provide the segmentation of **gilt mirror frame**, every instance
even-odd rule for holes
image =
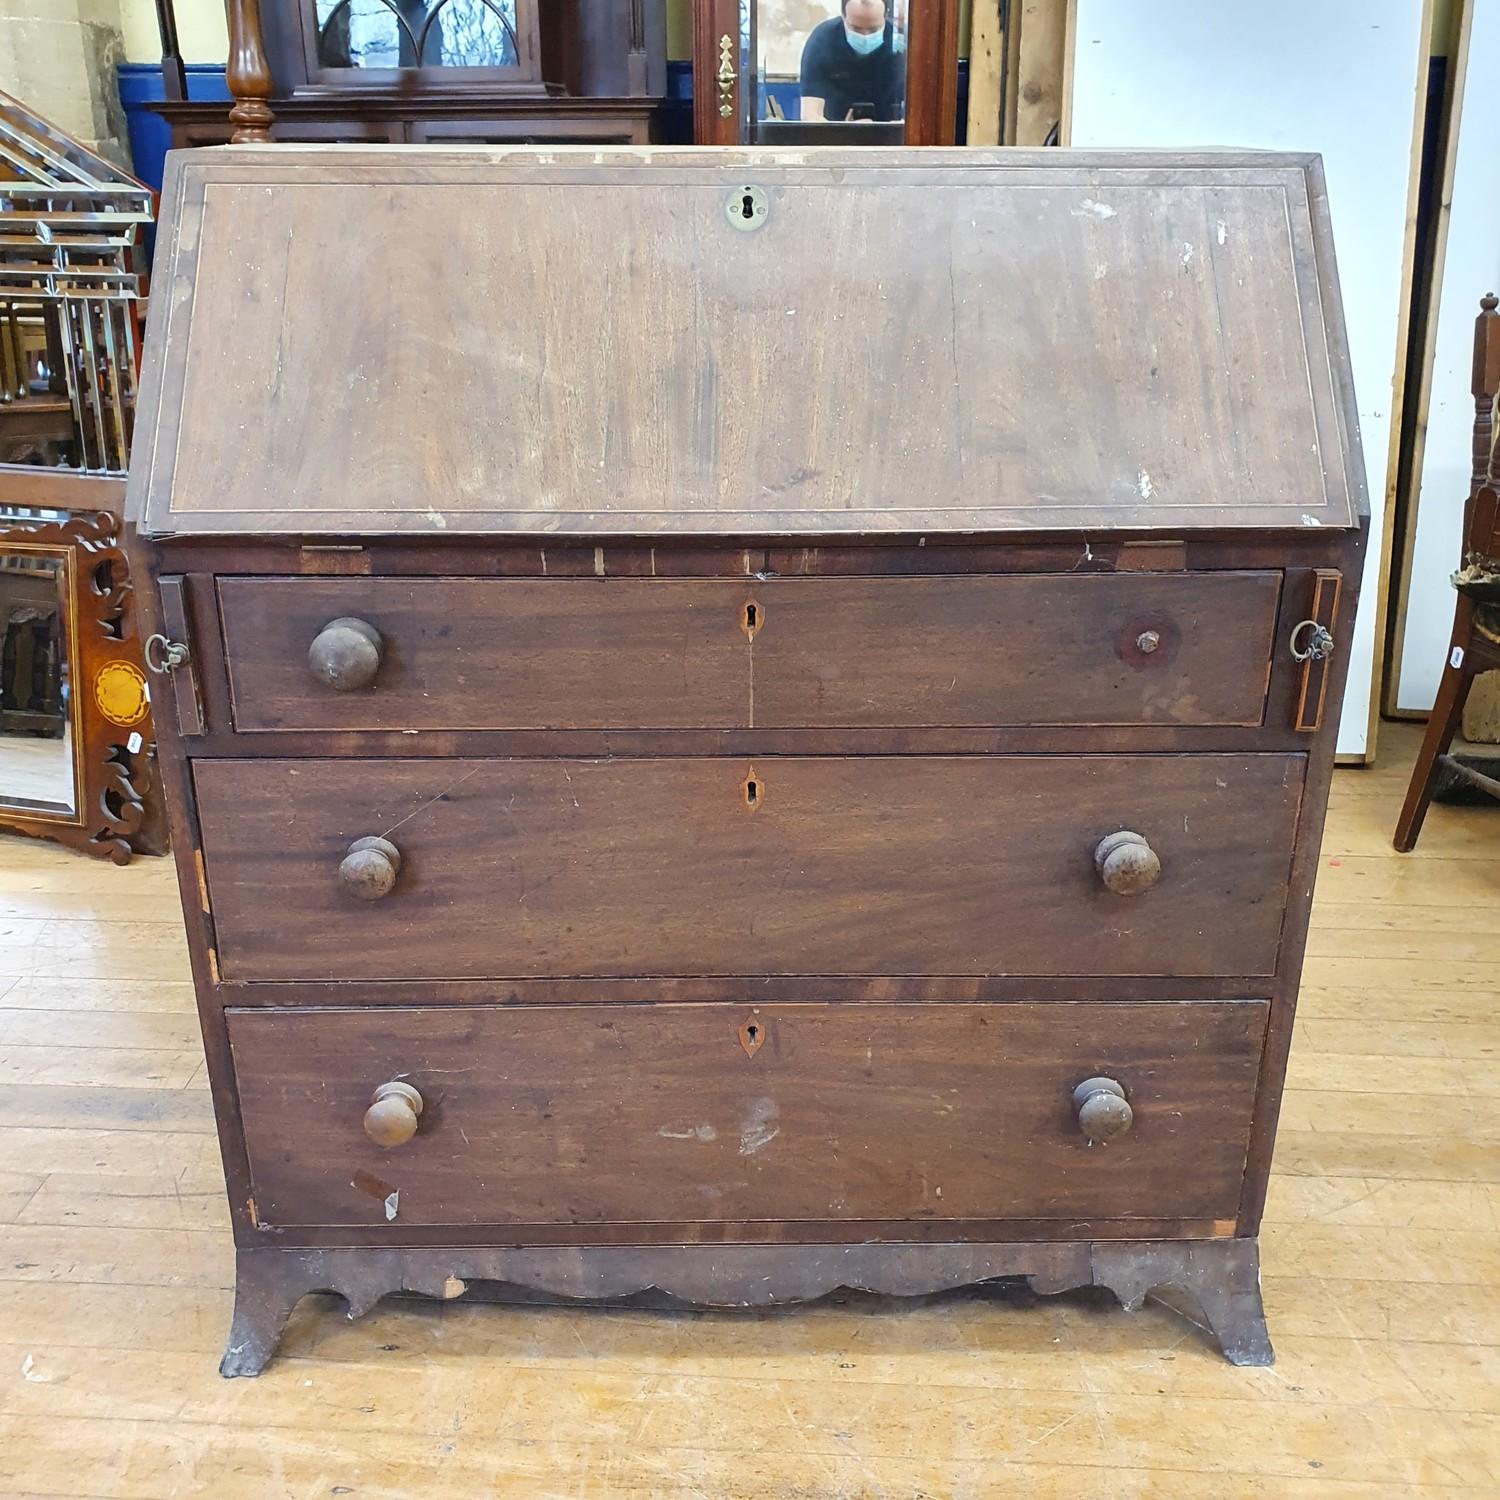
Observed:
[[[46,518],[15,506],[0,511],[0,554],[25,554],[57,558],[63,565],[64,640],[69,673],[67,713],[72,739],[74,784],[72,810],[33,809],[5,803],[0,784],[0,829],[54,840],[122,865],[132,858],[132,836],[140,834],[145,817],[152,725],[128,563],[121,544],[119,518],[110,512],[73,512]]]
[[[752,6],[756,0],[693,0],[693,85],[694,141],[701,145],[748,145],[746,122],[751,92],[742,55],[742,6]],[[907,0],[909,35],[907,47],[905,132],[903,144],[910,146],[951,146],[956,140],[960,0]]]

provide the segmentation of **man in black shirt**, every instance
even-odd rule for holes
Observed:
[[[905,58],[899,37],[888,16],[886,0],[842,0],[841,15],[821,23],[810,32],[802,53],[800,69],[801,119],[806,121],[859,119],[889,121],[904,119],[905,89]]]

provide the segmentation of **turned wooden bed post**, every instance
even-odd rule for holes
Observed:
[[[259,0],[225,0],[229,42],[227,69],[227,84],[235,102],[228,114],[235,128],[230,140],[233,144],[270,142],[274,116],[268,102],[272,94],[273,81],[263,39]]]

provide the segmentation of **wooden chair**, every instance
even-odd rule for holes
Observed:
[[[1471,489],[1466,505],[1460,571],[1453,577],[1458,596],[1448,658],[1395,833],[1394,846],[1399,852],[1410,852],[1419,834],[1438,776],[1444,772],[1466,785],[1500,798],[1500,782],[1456,760],[1447,754],[1476,674],[1500,667],[1500,458],[1494,442],[1495,402],[1500,386],[1500,319],[1496,295],[1488,294],[1481,301],[1481,312],[1476,320],[1472,387],[1475,403]]]

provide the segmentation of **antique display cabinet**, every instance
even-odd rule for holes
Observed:
[[[173,147],[212,145],[227,141],[445,143],[498,141],[616,143],[649,141],[666,85],[665,0],[387,0],[225,0],[228,35],[226,81],[233,102],[227,113],[222,100],[189,99],[188,75],[177,45],[175,0],[155,0],[163,43],[164,102],[154,107],[171,125]]]
[[[848,1287],[907,1294],[1015,1275],[1046,1291],[1101,1284],[1134,1306],[1155,1286],[1185,1286],[1232,1361],[1268,1362],[1256,1244],[1286,1064],[1366,523],[1363,477],[1320,164],[1285,154],[244,149],[171,158],[129,499],[135,546],[149,575],[174,840],[234,1221],[239,1288],[224,1373],[257,1373],[301,1294],[332,1289],[357,1313],[398,1288],[455,1298],[492,1279],[571,1298],[660,1290],[702,1305],[778,1304]]]

